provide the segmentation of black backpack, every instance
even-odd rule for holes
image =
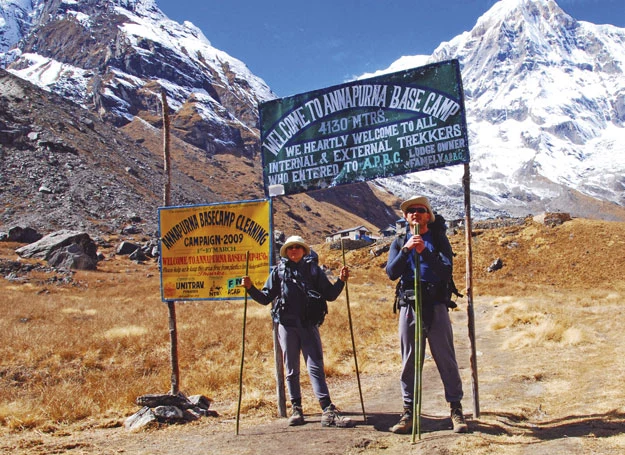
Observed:
[[[312,249],[310,253],[301,260],[308,264],[308,276],[311,282],[305,281],[297,283],[307,296],[306,309],[306,321],[313,325],[319,326],[323,324],[325,317],[328,313],[328,308],[327,301],[314,287],[317,281],[320,269],[318,265],[318,256]],[[285,304],[283,296],[280,296],[277,300],[272,311],[273,318],[275,322],[280,322],[280,313]],[[287,260],[282,259],[277,266],[277,272],[282,287],[287,269],[285,265]]]
[[[453,279],[453,260],[456,255],[453,250],[446,234],[447,228],[446,221],[443,216],[435,212],[435,221],[428,225],[428,230],[432,232],[432,237],[434,248],[434,253],[440,253],[449,258],[451,265],[451,273],[448,282],[441,286],[441,295],[445,301],[447,307],[452,309],[457,308],[456,302],[452,299],[452,295],[460,298],[464,297],[459,291]],[[396,312],[397,306],[397,301],[399,297],[401,289],[401,278],[396,285],[396,297],[393,311]],[[407,236],[405,232],[398,235],[403,246],[407,240]]]

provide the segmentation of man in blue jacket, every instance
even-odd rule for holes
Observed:
[[[460,376],[453,343],[453,333],[446,303],[445,287],[450,278],[452,259],[442,254],[440,250],[451,251],[450,247],[444,249],[436,245],[437,241],[429,227],[435,220],[435,215],[427,198],[423,196],[413,196],[402,203],[400,207],[407,222],[407,232],[397,237],[391,245],[386,268],[387,275],[392,280],[400,279],[399,306],[399,332],[402,361],[401,386],[404,410],[401,420],[389,430],[396,433],[408,433],[412,430],[415,375],[415,301],[414,290],[416,263],[420,265],[419,276],[421,289],[422,319],[424,345],[421,348],[423,353],[426,339],[444,386],[446,401],[450,403],[453,432],[466,433],[468,428],[463,415],[461,401],[463,397],[462,381]],[[447,236],[442,236],[448,245]]]

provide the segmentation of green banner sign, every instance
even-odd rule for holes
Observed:
[[[374,179],[469,162],[469,150],[462,85],[458,60],[451,60],[382,76],[348,83],[260,104],[261,146],[265,191],[268,196],[292,194]]]

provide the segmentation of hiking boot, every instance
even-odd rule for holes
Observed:
[[[303,410],[301,406],[293,406],[291,415],[288,419],[288,425],[291,426],[296,426],[303,425],[305,422],[303,412]]]
[[[468,426],[464,418],[462,407],[455,407],[451,409],[451,419],[454,433],[468,433]]]
[[[412,430],[413,422],[412,415],[412,411],[408,409],[405,409],[403,414],[398,423],[389,429],[391,432],[399,434],[409,434]]]
[[[331,427],[344,428],[353,427],[355,424],[350,418],[341,416],[338,410],[334,405],[335,404],[331,404],[324,409],[322,414],[321,421],[321,427]]]

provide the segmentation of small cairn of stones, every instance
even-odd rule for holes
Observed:
[[[181,424],[197,420],[204,416],[218,417],[217,411],[210,410],[211,400],[202,395],[195,395],[187,397],[181,393],[177,394],[153,394],[143,395],[136,398],[135,403],[142,408],[131,416],[126,419],[124,426],[129,431],[137,431],[145,428],[159,426],[162,424]]]

